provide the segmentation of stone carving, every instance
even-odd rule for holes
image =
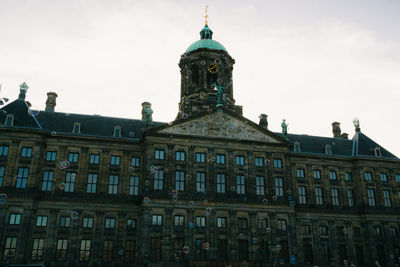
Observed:
[[[288,124],[287,124],[285,119],[284,118],[281,124],[282,130],[282,136],[287,136],[287,132]]]
[[[147,102],[143,102],[142,105],[142,120],[144,120],[146,121],[146,125],[149,126],[153,125],[152,117],[153,111],[151,108],[151,103]]]

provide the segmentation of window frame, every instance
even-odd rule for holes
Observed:
[[[52,191],[52,187],[54,175],[54,172],[50,170],[45,170],[43,174],[43,177],[41,191]]]
[[[216,157],[216,164],[223,165],[227,164],[226,163],[226,155],[224,154],[217,154]]]
[[[32,147],[23,147],[22,146],[21,151],[20,157],[23,158],[31,158],[32,156]]]
[[[185,172],[179,170],[175,171],[175,190],[180,191],[184,191],[185,189]]]
[[[246,179],[244,175],[236,175],[236,193],[240,195],[245,195],[246,193]]]
[[[87,180],[86,194],[87,193],[91,193],[89,194],[96,193],[97,189],[98,174],[96,173],[88,173]]]
[[[46,151],[46,153],[45,160],[48,161],[56,161],[57,152],[55,151]]]
[[[129,195],[132,196],[138,196],[139,190],[139,185],[140,181],[139,176],[130,176],[129,185]]]
[[[157,160],[165,160],[165,150],[163,149],[155,149],[154,152],[154,159]]]
[[[222,194],[226,193],[226,175],[223,173],[217,173],[216,176],[217,187],[217,191],[216,193]]]
[[[206,191],[206,172],[196,172],[196,192],[201,193],[205,193]]]
[[[202,152],[196,152],[195,154],[195,158],[197,163],[205,163],[206,161],[206,153]]]

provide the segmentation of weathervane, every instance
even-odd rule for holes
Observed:
[[[208,5],[206,5],[205,12],[205,25],[208,26],[208,13],[207,15],[208,11]]]

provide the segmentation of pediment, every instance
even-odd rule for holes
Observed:
[[[216,138],[225,138],[234,139],[255,141],[275,143],[282,143],[283,141],[277,136],[267,130],[262,130],[251,122],[244,118],[242,119],[237,118],[225,112],[215,111],[215,112],[208,114],[173,125],[158,131],[160,133],[176,135],[197,136]]]

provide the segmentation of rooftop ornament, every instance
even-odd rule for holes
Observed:
[[[285,136],[283,137],[287,136],[287,129],[289,124],[287,124],[285,119],[284,118],[281,124],[282,130],[282,136]]]
[[[222,86],[222,85],[221,81],[217,81],[217,83],[215,83],[215,82],[211,85],[217,88],[217,107],[223,106],[226,102],[224,96],[224,89],[228,88],[232,83],[231,81],[227,86]]]
[[[24,101],[26,93],[29,87],[28,86],[24,81],[20,86],[20,90],[19,99],[23,99]]]
[[[353,122],[355,129],[356,132],[360,132],[360,122],[358,118],[354,118],[353,121]]]

